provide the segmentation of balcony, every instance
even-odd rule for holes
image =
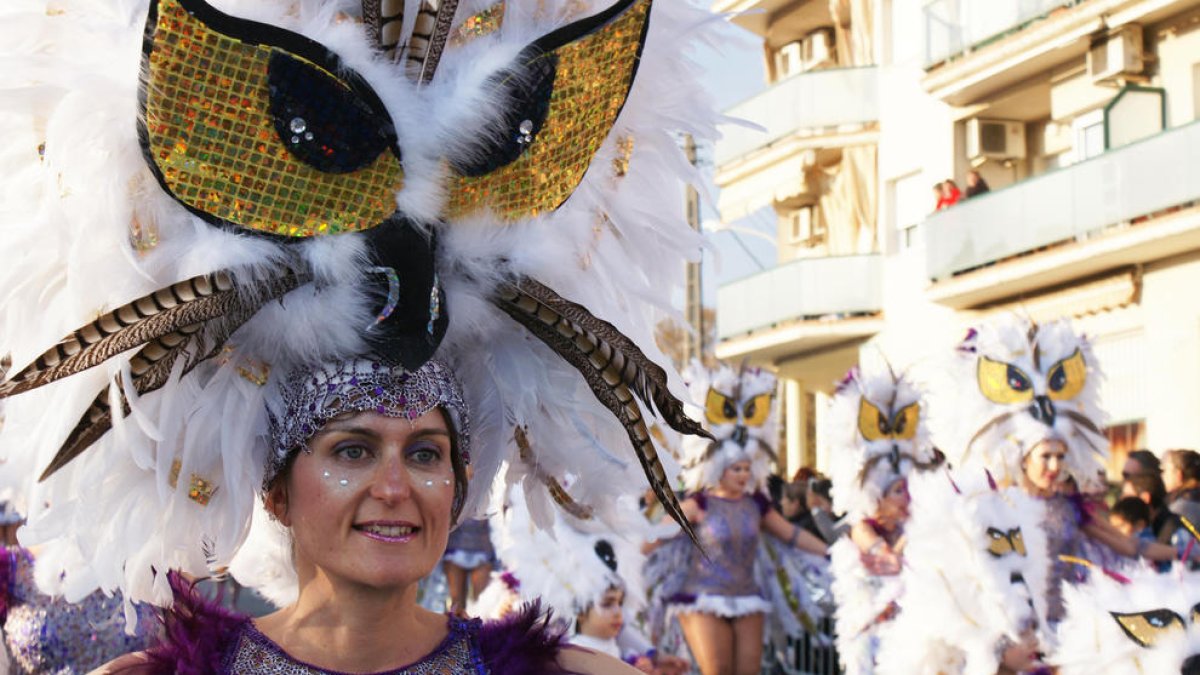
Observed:
[[[770,360],[871,335],[880,329],[881,320],[877,316],[882,306],[882,257],[877,255],[808,258],[785,263],[764,272],[721,286],[718,291],[717,333],[721,343],[717,351],[721,358],[753,355],[758,360]]]
[[[925,31],[925,66],[929,67],[957,56],[1021,29],[1031,22],[1044,17],[1057,8],[1078,4],[1086,0],[1022,0],[1018,2],[990,0],[934,0],[923,8]]]
[[[1041,175],[967,201],[931,216],[924,224],[928,277],[935,282],[929,294],[937,301],[957,308],[972,307],[1110,270],[1200,248],[1200,162],[1200,122],[1193,122],[1064,168]]]
[[[756,151],[767,148],[806,130],[812,130],[821,135],[830,127],[876,122],[879,118],[877,67],[866,67],[827,69],[798,74],[778,82],[762,92],[727,111],[727,116],[746,120],[764,127],[766,131],[731,125],[723,127],[724,136],[715,149],[715,164],[721,168]]]

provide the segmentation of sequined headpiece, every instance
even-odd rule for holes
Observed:
[[[275,409],[268,405],[271,449],[264,477],[264,491],[294,455],[331,419],[347,413],[372,412],[389,417],[413,420],[440,406],[449,418],[455,441],[453,461],[456,481],[456,491],[453,513],[456,519],[466,493],[465,465],[470,463],[469,411],[460,384],[449,367],[437,360],[430,360],[415,371],[373,360],[358,359],[324,364],[316,369],[298,368],[280,384],[279,408]]]

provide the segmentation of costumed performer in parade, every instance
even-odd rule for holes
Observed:
[[[836,602],[836,638],[840,658],[848,675],[873,673],[880,625],[894,617],[902,590],[898,578],[903,561],[904,527],[909,515],[909,475],[937,467],[942,459],[930,443],[922,394],[904,372],[897,374],[880,354],[878,359],[864,355],[861,366],[851,370],[839,384],[830,407],[832,500],[835,511],[842,512],[850,534],[831,545],[832,588]]]
[[[1014,485],[1044,502],[1052,572],[1048,587],[1047,617],[1052,625],[1063,618],[1062,583],[1082,580],[1087,569],[1063,560],[1064,556],[1084,559],[1109,568],[1120,564],[1114,553],[1129,558],[1143,557],[1153,560],[1173,560],[1177,553],[1173,547],[1121,534],[1103,517],[1104,463],[1108,455],[1108,442],[1103,432],[1105,420],[1099,405],[1099,382],[1102,376],[1088,340],[1075,332],[1065,318],[1041,324],[1009,313],[971,329],[944,373],[949,377],[931,389],[931,428],[935,442],[956,469],[988,469],[1001,485]]]
[[[695,401],[704,401],[704,417],[715,440],[693,444],[684,438],[684,481],[691,493],[683,502],[684,512],[697,531],[701,549],[691,548],[681,536],[654,551],[645,574],[658,617],[655,624],[677,620],[691,654],[703,675],[759,673],[768,616],[785,636],[816,631],[816,623],[826,612],[829,590],[825,543],[782,517],[763,492],[777,437],[776,376],[760,368],[720,366],[712,372],[694,363],[685,374]],[[668,625],[651,630],[660,642],[666,637]]]
[[[566,627],[567,642],[619,658],[643,672],[668,675],[686,672],[689,662],[654,649],[649,639],[638,630],[633,621],[646,602],[646,592],[641,575],[644,556],[638,548],[653,526],[644,520],[632,496],[621,497],[615,506],[620,521],[607,523],[597,520],[588,508],[570,499],[566,486],[552,490],[555,500],[550,528],[539,526],[531,516],[526,491],[510,488],[504,508],[496,509],[490,520],[503,573],[494,575],[480,602],[473,606],[474,613],[485,618],[502,618],[515,607],[539,599]]]
[[[51,8],[34,0],[4,5],[0,25],[12,29],[0,89],[13,104],[0,119],[6,137],[0,323],[13,366],[0,387],[7,409],[0,450],[33,454],[40,471],[22,540],[40,547],[36,577],[47,588],[79,597],[99,588],[168,607],[166,644],[109,669],[187,672],[268,672],[229,665],[254,650],[291,671],[595,672],[623,667],[592,653],[566,649],[532,610],[511,628],[481,628],[417,609],[415,586],[443,555],[450,525],[475,513],[496,469],[512,450],[512,428],[525,428],[543,471],[578,475],[574,494],[607,518],[603,496],[643,474],[683,530],[694,535],[670,488],[645,420],[653,413],[680,433],[702,432],[683,412],[677,378],[659,366],[649,331],[668,304],[677,266],[701,244],[683,218],[683,178],[699,178],[676,144],[678,132],[711,141],[714,117],[686,47],[721,26],[689,3],[617,0],[550,7],[530,1],[364,4],[360,17],[342,2],[62,0]],[[202,606],[173,571],[195,577],[222,573],[241,550],[262,493],[291,540],[284,563],[296,575],[297,601],[258,624]],[[489,635],[520,646],[500,651]]]
[[[450,611],[457,612],[464,610],[469,602],[475,601],[488,582],[495,563],[495,553],[492,543],[487,519],[473,518],[463,522],[451,532],[445,556],[441,562],[448,587]]]

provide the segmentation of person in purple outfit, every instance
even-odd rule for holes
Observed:
[[[438,565],[464,501],[470,452],[469,415],[459,384],[449,368],[433,360],[413,372],[377,361],[355,360],[292,373],[281,388],[282,408],[272,411],[271,452],[266,473],[264,502],[271,515],[289,531],[300,593],[294,603],[259,619],[233,614],[199,598],[181,577],[171,576],[176,605],[165,614],[166,636],[159,646],[112,661],[100,673],[380,673],[412,675],[423,673],[631,673],[626,664],[596,652],[568,647],[537,604],[528,605],[505,621],[490,623],[427,611],[417,604],[417,583]]]

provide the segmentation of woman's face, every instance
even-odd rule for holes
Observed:
[[[908,489],[906,479],[901,479],[893,482],[884,492],[880,500],[878,508],[878,520],[896,523],[904,522],[908,518],[911,499]]]
[[[1024,469],[1026,477],[1033,486],[1041,490],[1054,491],[1064,477],[1063,467],[1066,450],[1065,444],[1061,441],[1052,439],[1040,442],[1026,457],[1024,464]]]
[[[577,618],[579,633],[603,640],[614,639],[620,632],[624,623],[623,609],[624,591],[618,588],[610,588],[604,593],[599,602],[595,603],[583,614]]]
[[[1167,454],[1164,458],[1161,464],[1161,471],[1162,479],[1165,489],[1170,492],[1180,489],[1183,485],[1183,479],[1181,470],[1175,463],[1171,455]]]
[[[308,441],[308,451],[300,451],[281,487],[274,488],[269,495],[269,508],[293,534],[297,568],[302,580],[318,577],[381,588],[412,584],[429,574],[446,550],[454,492],[450,431],[440,410],[435,409],[412,421],[368,412],[333,419]]]
[[[751,479],[751,464],[749,460],[741,460],[730,465],[723,471],[720,481],[720,487],[725,491],[738,494],[744,493]]]

